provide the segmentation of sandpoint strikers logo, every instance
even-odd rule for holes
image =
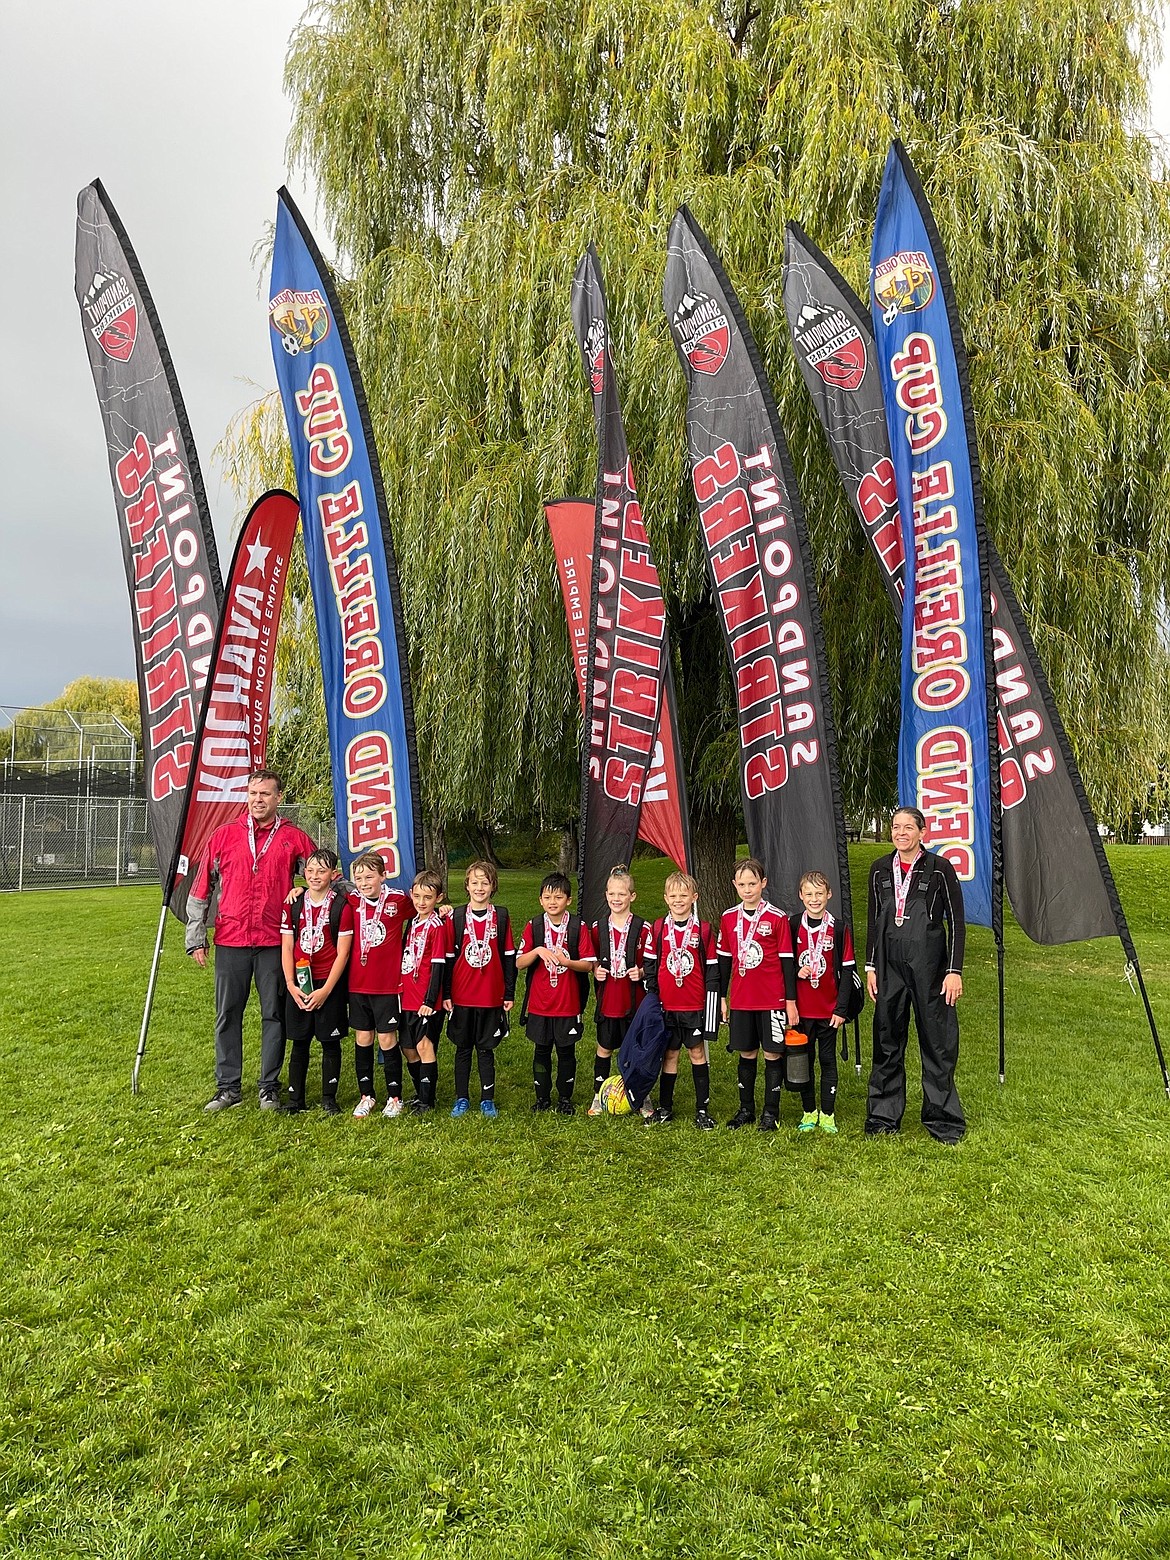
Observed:
[[[90,332],[107,356],[120,362],[127,362],[132,354],[136,339],[138,317],[136,300],[126,279],[117,272],[96,272],[82,304]]]
[[[867,356],[864,341],[858,329],[841,309],[808,304],[801,311],[794,333],[796,345],[808,363],[828,386],[850,391],[857,390],[863,381],[867,366]]]
[[[272,325],[279,335],[284,351],[291,356],[310,351],[328,335],[330,327],[330,316],[326,302],[320,290],[298,291],[284,289],[270,300],[269,311]]]
[[[596,397],[601,395],[604,389],[605,376],[606,327],[603,319],[595,319],[590,323],[585,346],[585,355],[592,393]]]
[[[696,371],[712,375],[717,373],[727,358],[730,344],[730,325],[722,306],[716,299],[704,293],[693,295],[685,293],[674,314],[672,324],[682,352]]]
[[[902,251],[879,262],[874,271],[873,284],[874,296],[882,311],[882,319],[887,326],[892,324],[899,314],[922,311],[930,303],[935,291],[935,279],[927,256],[924,252]]]

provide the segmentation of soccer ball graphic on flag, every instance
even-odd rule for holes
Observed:
[[[600,1097],[605,1113],[613,1115],[626,1115],[631,1113],[631,1106],[622,1078],[615,1074],[606,1079],[600,1090]]]

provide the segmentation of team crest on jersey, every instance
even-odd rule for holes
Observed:
[[[899,314],[917,312],[927,307],[935,293],[935,279],[927,255],[918,251],[902,251],[878,263],[874,270],[873,285],[875,299],[881,309],[884,323],[890,326]]]
[[[726,360],[730,345],[730,323],[721,305],[715,298],[703,293],[693,295],[685,293],[671,321],[681,350],[695,371],[711,375],[716,374]]]
[[[862,334],[843,311],[809,304],[802,309],[794,333],[795,342],[806,361],[829,387],[855,391],[862,384],[867,368],[867,354]]]
[[[81,306],[87,318],[89,330],[107,356],[120,362],[127,362],[132,354],[136,339],[138,317],[136,300],[127,280],[117,272],[96,272]]]
[[[595,319],[590,325],[586,340],[585,351],[592,393],[596,397],[603,393],[605,380],[606,325],[602,319]]]
[[[294,357],[315,347],[328,335],[331,322],[328,307],[320,290],[298,291],[284,289],[270,300],[269,311],[272,325],[279,335],[284,351]]]

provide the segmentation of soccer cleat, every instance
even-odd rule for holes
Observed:
[[[419,1098],[415,1098],[410,1101],[408,1108],[411,1114],[418,1116],[423,1116],[433,1111],[433,1106]]]
[[[481,1100],[480,1109],[481,1113],[485,1118],[494,1119],[499,1115],[498,1109],[493,1100]]]
[[[541,1113],[549,1111],[551,1107],[550,1101],[546,1100],[536,1100],[531,1108],[533,1113]]]
[[[765,1110],[761,1115],[758,1124],[757,1130],[763,1132],[774,1132],[778,1130],[779,1122],[777,1115],[770,1111]]]
[[[753,1111],[745,1106],[741,1106],[734,1117],[726,1123],[728,1128],[736,1129],[753,1124],[756,1118]]]
[[[261,1111],[280,1111],[281,1105],[278,1088],[272,1087],[260,1090],[259,1099],[259,1107]]]
[[[376,1098],[372,1095],[363,1095],[354,1110],[353,1115],[355,1119],[364,1119],[376,1112],[377,1108]]]
[[[716,1121],[707,1110],[701,1110],[696,1113],[694,1120],[695,1126],[701,1130],[707,1131],[715,1129],[717,1125]]]
[[[460,1118],[468,1114],[470,1107],[470,1101],[466,1098],[460,1098],[455,1101],[450,1113],[451,1117],[456,1118]]]
[[[804,1112],[801,1120],[798,1124],[796,1129],[798,1133],[809,1133],[815,1131],[818,1124],[818,1111]]]
[[[559,1114],[568,1116],[574,1114],[574,1106],[571,1099],[562,1098],[557,1101],[556,1109]]]
[[[653,1114],[645,1119],[646,1126],[666,1124],[674,1121],[673,1110],[665,1107],[659,1106],[654,1110]]]
[[[306,1112],[306,1105],[303,1099],[290,1095],[284,1109],[286,1114],[299,1114]]]
[[[838,1129],[835,1120],[835,1114],[829,1114],[821,1113],[819,1120],[820,1129],[825,1133],[829,1135],[838,1135]]]
[[[591,1117],[603,1115],[605,1111],[601,1098],[600,1093],[596,1093],[586,1113]]]
[[[385,1119],[394,1119],[401,1115],[403,1110],[403,1103],[400,1097],[394,1096],[388,1099],[381,1113]]]
[[[328,1095],[322,1097],[321,1104],[321,1109],[324,1114],[331,1116],[335,1116],[340,1114],[340,1108],[337,1103],[336,1096]]]
[[[242,1096],[239,1091],[225,1090],[219,1090],[216,1094],[204,1107],[205,1111],[211,1113],[218,1112],[232,1108],[242,1103]]]

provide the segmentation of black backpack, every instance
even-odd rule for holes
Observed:
[[[347,900],[346,895],[334,888],[329,913],[329,923],[331,936],[335,947],[337,946],[342,913]],[[305,890],[301,889],[296,900],[290,908],[291,912],[290,918],[293,922],[294,946],[299,947],[300,932],[304,920]]]
[[[594,924],[593,931],[597,944],[597,959],[594,969],[594,982],[598,1003],[601,997],[601,986],[596,983],[596,969],[603,966],[609,972],[608,917]],[[632,945],[635,951],[640,948],[645,927],[648,923],[643,918],[631,913],[626,945],[627,949]],[[601,938],[606,936],[606,945],[603,957]],[[630,1013],[635,1011],[637,1003],[633,1000]]]
[[[865,985],[855,963],[843,988],[842,983],[844,972],[844,923],[834,922],[835,927],[842,935],[834,936],[833,961],[834,975],[838,993],[836,1012],[841,1012],[847,1022],[857,1020],[865,1004]],[[798,914],[789,914],[789,921],[794,960],[798,949],[798,937],[802,916]],[[846,1001],[843,1010],[841,1005],[843,996]]]
[[[566,941],[566,948],[570,958],[576,960],[579,956],[582,921],[578,915],[570,913]],[[578,1015],[583,1014],[588,1002],[590,982],[588,974],[582,971],[572,972],[578,984],[579,998]],[[524,1023],[527,1017],[531,984],[531,971],[535,969],[534,965],[529,967],[529,973],[525,983],[525,991],[520,1014],[520,1023]],[[537,920],[543,921],[543,916],[530,919],[525,932],[530,933],[533,947],[542,945],[542,935],[537,930]]]
[[[504,974],[505,1000],[512,1000],[514,996],[515,980],[515,957],[504,955],[503,946],[510,928],[510,918],[508,908],[498,905],[493,905],[496,915],[497,945]],[[452,918],[454,952],[451,962],[452,969],[462,950],[465,936],[468,906],[464,904],[454,907]],[[450,976],[445,984],[444,995],[450,997]]]

